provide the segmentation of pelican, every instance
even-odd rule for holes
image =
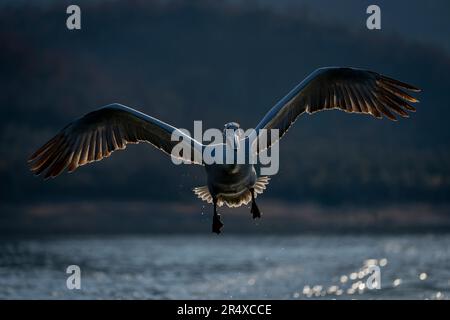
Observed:
[[[318,69],[312,73],[272,107],[255,128],[256,133],[266,129],[278,129],[280,139],[301,114],[312,114],[318,111],[336,109],[351,113],[367,114],[377,118],[385,118],[396,121],[396,116],[408,117],[407,111],[413,112],[417,110],[411,105],[419,101],[409,92],[421,92],[419,88],[372,71],[346,67],[328,67]],[[114,103],[88,113],[64,127],[61,131],[33,154],[29,159],[30,170],[36,175],[43,174],[45,179],[56,177],[65,170],[72,172],[81,166],[109,157],[114,151],[124,149],[127,144],[144,142],[149,143],[170,155],[172,150],[179,141],[172,141],[171,136],[178,129],[160,120],[123,105]],[[187,162],[204,166],[207,178],[207,185],[193,190],[200,199],[213,204],[212,232],[219,234],[223,225],[216,208],[225,204],[229,207],[237,207],[251,203],[251,212],[254,218],[260,218],[261,213],[255,201],[258,194],[262,194],[269,182],[269,176],[258,176],[253,164],[206,164],[202,161],[195,161],[194,157],[179,155]],[[249,137],[243,137],[239,132],[239,124],[235,122],[225,124],[223,134],[226,141],[234,140],[236,149],[248,142]],[[186,135],[184,137],[192,150],[192,154],[201,152],[207,146]],[[269,141],[268,149],[279,140]]]

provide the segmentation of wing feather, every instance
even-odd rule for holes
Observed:
[[[416,111],[410,103],[418,103],[417,99],[407,92],[420,92],[420,88],[371,71],[352,68],[329,67],[316,70],[284,97],[270,110],[256,127],[257,135],[261,129],[279,129],[280,139],[300,115],[306,112],[311,114],[322,110],[339,109],[349,113],[357,113],[368,114],[378,118],[386,117],[391,120],[396,121],[394,113],[403,117],[408,117],[407,111]],[[277,141],[269,141],[269,147]]]
[[[64,128],[53,138],[36,151],[29,159],[30,170],[37,175],[44,173],[44,178],[56,177],[66,169],[69,173],[83,165],[109,157],[113,151],[124,149],[128,143],[148,142],[168,154],[171,154],[172,148],[180,141],[172,141],[171,136],[177,129],[159,120],[127,107],[119,104],[112,104],[87,114],[71,123]],[[194,157],[195,153],[203,151],[203,145],[186,135],[182,134],[183,142],[187,143],[192,150],[190,159],[182,159],[195,164]]]

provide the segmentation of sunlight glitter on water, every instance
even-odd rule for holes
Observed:
[[[60,238],[44,240],[13,240],[0,242],[0,298],[101,299],[184,299],[200,298],[215,299],[245,298],[304,299],[407,299],[448,299],[450,292],[450,271],[447,267],[450,260],[450,236],[418,236],[384,237],[358,236],[334,237],[313,236],[283,237],[235,236],[225,235],[221,237],[193,236]],[[65,269],[70,263],[81,266],[83,277],[83,289],[78,292],[69,291],[65,287]],[[379,265],[381,274],[381,289],[369,289],[367,281],[371,274],[369,267]]]

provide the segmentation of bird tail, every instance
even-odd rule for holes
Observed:
[[[262,176],[258,178],[254,186],[255,194],[255,198],[257,194],[262,194],[266,188],[270,181],[270,177],[268,176]]]
[[[200,186],[202,187],[197,187],[193,189],[193,191],[197,196],[199,198],[204,201],[209,202],[207,203],[212,203],[212,197],[209,191],[207,186]]]
[[[229,207],[238,207],[242,205],[247,205],[251,200],[251,194],[249,190],[247,190],[242,193],[238,195],[219,195],[217,205],[221,207],[224,203]],[[202,200],[208,203],[214,202],[207,186],[193,188],[193,192]],[[263,176],[258,178],[254,186],[253,187],[255,191],[255,199],[258,194],[262,194],[266,188],[271,178],[267,176]]]

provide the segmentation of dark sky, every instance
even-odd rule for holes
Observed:
[[[279,1],[263,0],[256,0],[253,2],[260,3],[271,8],[285,12],[287,9],[292,14],[291,7],[297,7],[299,11],[304,10],[308,12],[310,16],[316,19],[319,23],[342,24],[354,30],[365,28],[366,8],[370,5],[375,4],[380,6],[382,15],[382,26],[383,32],[398,34],[407,39],[443,48],[450,52],[450,21],[449,17],[450,7],[450,2],[446,0],[433,0],[429,1],[415,0],[341,0],[337,1],[329,0],[283,0]],[[240,0],[230,0],[239,4]]]
[[[242,4],[266,7],[281,12],[289,12],[292,16],[304,11],[319,23],[340,24],[355,30],[364,28],[365,24],[367,6],[374,4],[379,5],[382,11],[382,24],[383,32],[396,33],[405,38],[443,48],[450,52],[450,21],[449,17],[450,7],[450,2],[446,0],[432,0],[428,1],[416,0],[329,0],[226,0],[222,2],[234,4]],[[63,3],[72,4],[73,1],[59,0],[36,0],[31,2],[31,6],[47,6],[56,3]],[[24,0],[0,0],[0,5],[15,6],[30,5],[30,1]],[[101,2],[114,2],[118,0],[91,0],[90,3]],[[172,0],[157,0],[161,3],[177,2]]]

